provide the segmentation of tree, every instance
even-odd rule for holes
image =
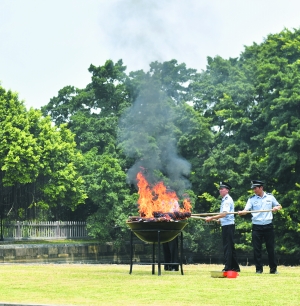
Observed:
[[[131,102],[129,94],[125,84],[127,82],[128,78],[125,72],[126,68],[120,59],[116,64],[112,60],[107,60],[104,65],[97,67],[91,64],[88,70],[92,75],[92,81],[83,89],[74,88],[73,86],[67,86],[60,90],[57,97],[53,97],[47,105],[41,108],[44,115],[50,115],[52,119],[56,124],[67,123],[72,125],[73,115],[81,112],[86,116],[96,114],[103,118],[114,116],[118,117],[122,112]]]
[[[59,123],[65,122],[70,129],[76,134],[75,140],[78,148],[83,154],[83,159],[80,171],[86,183],[86,188],[88,196],[84,206],[78,208],[75,212],[76,219],[87,220],[91,235],[105,241],[115,240],[114,234],[121,222],[123,230],[126,225],[124,216],[128,217],[126,205],[126,201],[131,201],[131,194],[132,188],[126,183],[125,162],[119,158],[119,154],[116,148],[116,138],[118,119],[124,108],[131,104],[130,92],[127,88],[128,78],[121,60],[115,63],[108,59],[104,65],[97,67],[92,65],[88,68],[91,75],[91,83],[83,89],[78,89],[68,86],[59,91],[58,96],[51,99],[49,104],[42,109],[44,114],[52,115],[54,122]],[[134,208],[136,200],[132,200],[131,204]]]
[[[87,191],[91,200],[94,204],[96,209],[87,219],[89,232],[92,236],[97,238],[101,241],[111,241],[121,237],[118,236],[120,227],[124,233],[126,226],[125,222],[129,215],[135,215],[135,211],[137,198],[136,195],[131,195],[127,184],[126,183],[126,174],[122,168],[115,152],[115,148],[111,145],[106,148],[105,153],[100,156],[97,153],[95,149],[86,154],[90,155],[86,157],[86,161],[90,164],[86,166],[92,168],[89,172],[90,174],[85,176],[87,181]]]
[[[36,212],[37,207],[44,212],[57,206],[75,210],[76,206],[84,202],[86,197],[82,177],[78,176],[77,168],[80,164],[81,156],[75,149],[74,135],[64,126],[53,128],[49,117],[43,118],[40,111],[31,109],[27,112],[23,103],[18,100],[18,95],[9,91],[7,92],[0,86],[0,146],[1,186],[3,193],[1,193],[2,217],[4,217],[9,210],[10,218],[24,219],[41,217]]]
[[[193,79],[196,74],[196,69],[187,68],[185,63],[178,64],[177,60],[173,59],[173,60],[161,63],[155,61],[150,64],[150,69],[149,73],[155,81],[156,79],[160,85],[161,90],[176,103],[184,103],[191,100],[190,89],[190,85]]]
[[[225,60],[219,57],[213,58],[208,58],[208,69],[200,74],[192,85],[195,93],[195,109],[205,116],[211,118],[214,141],[209,158],[204,163],[203,170],[206,175],[207,180],[216,185],[218,180],[229,180],[235,187],[232,192],[236,195],[237,209],[244,207],[251,178],[258,178],[265,179],[268,191],[273,192],[285,209],[275,217],[275,225],[282,234],[278,239],[281,252],[298,254],[299,248],[285,245],[285,241],[292,241],[295,234],[299,229],[299,220],[294,212],[299,210],[295,205],[299,190],[299,179],[298,175],[299,161],[299,143],[298,139],[299,113],[299,91],[298,87],[299,73],[299,30],[290,31],[285,30],[280,33],[269,35],[262,44],[246,47],[240,58]],[[237,218],[237,226],[240,238],[239,249],[247,249],[250,241],[248,219]],[[201,199],[207,203],[212,210],[216,209],[215,202],[216,194],[212,189],[203,194]]]
[[[265,170],[268,186],[268,188],[278,196],[280,201],[284,208],[284,212],[281,212],[276,225],[282,234],[279,238],[279,244],[283,253],[299,253],[300,249],[296,247],[291,247],[294,235],[292,231],[299,231],[298,205],[299,185],[300,155],[299,151],[300,145],[299,138],[300,110],[299,106],[300,98],[299,83],[300,29],[291,31],[286,29],[279,33],[269,35],[261,45],[254,45],[246,48],[243,57],[243,61],[252,66],[255,86],[257,94],[257,107],[259,114],[257,117],[257,122],[261,130],[255,138],[256,143],[264,140],[264,144],[259,151],[259,163]]]
[[[60,124],[65,122],[76,135],[75,139],[78,147],[83,153],[84,159],[80,172],[86,181],[86,186],[89,197],[84,207],[79,207],[76,214],[83,218],[88,218],[88,223],[93,236],[104,239],[112,239],[114,230],[114,224],[125,226],[124,217],[132,209],[131,213],[136,214],[137,210],[135,205],[137,195],[135,187],[135,176],[129,180],[130,184],[126,184],[126,174],[131,175],[131,167],[140,159],[152,161],[155,156],[157,163],[152,170],[155,180],[164,179],[169,186],[181,193],[187,192],[191,198],[196,198],[188,181],[190,165],[184,158],[189,158],[199,166],[199,156],[203,160],[207,153],[207,143],[211,138],[208,119],[204,119],[185,102],[191,101],[190,86],[195,75],[195,70],[186,68],[185,64],[178,64],[176,60],[160,64],[156,62],[151,64],[149,72],[138,71],[132,72],[127,76],[121,61],[115,64],[111,61],[107,61],[104,66],[90,66],[89,70],[92,74],[92,82],[83,89],[78,89],[68,86],[59,91],[58,96],[53,98],[48,105],[43,108],[43,113],[53,116],[53,121]],[[117,187],[123,192],[118,194],[113,184],[124,178],[124,185]],[[195,171],[191,177],[193,184],[197,185],[200,178]],[[123,144],[117,146],[117,130]],[[130,109],[135,111],[131,114],[127,113]],[[128,155],[128,149],[135,151]],[[130,125],[124,128],[123,122]],[[121,170],[125,176],[121,178]],[[122,138],[125,134],[126,142]]]

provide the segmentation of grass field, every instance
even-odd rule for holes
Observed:
[[[184,265],[184,276],[177,272],[162,271],[162,276],[157,276],[157,265],[155,275],[151,275],[151,266],[134,265],[131,276],[129,272],[129,265],[102,265],[80,264],[46,264],[42,265],[36,264],[1,264],[0,291],[0,303],[13,303],[59,305],[187,305],[258,305],[300,305],[300,267],[292,267],[278,266],[279,275],[270,275],[267,266],[264,274],[255,274],[255,266],[243,267],[237,278],[232,279],[211,277],[210,271],[220,271],[223,267],[219,265]]]

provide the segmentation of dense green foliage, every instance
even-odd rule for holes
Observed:
[[[53,120],[60,122],[68,122],[68,126],[75,132],[78,146],[84,152],[95,147],[100,157],[106,159],[105,148],[110,144],[115,148],[114,155],[121,167],[121,171],[126,172],[140,158],[150,159],[153,155],[159,157],[158,176],[165,178],[167,170],[163,167],[167,164],[162,153],[167,151],[159,142],[167,143],[167,147],[176,145],[177,153],[191,163],[190,182],[190,194],[194,200],[194,212],[218,211],[220,200],[216,186],[220,180],[228,180],[234,187],[232,193],[237,209],[242,209],[250,193],[250,180],[259,178],[266,181],[266,191],[272,192],[285,209],[274,217],[278,235],[278,251],[284,254],[299,254],[300,250],[293,242],[299,231],[298,203],[299,193],[299,139],[298,135],[299,117],[299,30],[285,30],[278,34],[269,35],[261,45],[255,44],[246,48],[239,58],[224,59],[220,57],[208,58],[207,69],[199,73],[194,69],[190,69],[174,60],[162,63],[155,62],[150,65],[150,72],[138,71],[125,74],[125,68],[121,61],[115,64],[108,60],[103,67],[91,66],[92,83],[82,90],[66,87],[42,110],[52,116]],[[192,220],[189,226],[187,246],[194,251],[202,250],[204,254],[213,253],[218,247],[219,239],[219,232],[214,226],[210,236],[206,233],[210,230],[200,222]],[[132,124],[120,148],[117,142],[117,122],[125,109],[138,107],[134,102],[143,99],[144,107],[137,110],[150,116],[135,116],[135,112],[125,116],[125,122]],[[250,217],[237,217],[237,247],[248,252],[251,248],[250,230],[251,226]],[[99,216],[100,210],[106,216],[110,216],[112,207],[101,200],[101,204],[90,198]],[[132,185],[123,185],[128,197],[136,192]],[[133,210],[130,206],[122,207],[124,201],[118,203],[125,215]],[[105,231],[98,219],[98,232]],[[116,223],[120,219],[113,215],[111,222]],[[121,125],[119,133],[121,136],[125,127]],[[171,139],[166,140],[163,135],[171,135]],[[171,121],[161,119],[166,117],[167,112]],[[136,142],[139,137],[141,146],[137,147]],[[113,178],[108,185],[113,189]],[[100,110],[97,115],[90,110]]]
[[[279,254],[300,255],[300,247],[295,243],[300,231],[300,222],[298,202],[300,194],[300,181],[299,176],[300,158],[300,30],[285,30],[280,33],[270,35],[261,43],[246,47],[239,58],[208,57],[206,70],[199,72],[173,60],[163,63],[151,62],[149,72],[135,71],[128,73],[121,60],[116,63],[109,60],[102,66],[90,65],[91,81],[83,90],[66,85],[42,110],[43,116],[49,115],[58,128],[52,129],[48,117],[40,118],[37,112],[20,110],[11,104],[10,117],[4,115],[0,123],[7,122],[1,133],[9,142],[2,141],[0,155],[3,174],[2,183],[11,185],[37,182],[40,175],[50,178],[43,187],[43,193],[52,195],[51,201],[46,197],[45,203],[53,205],[60,203],[64,193],[76,190],[70,184],[83,183],[75,180],[76,171],[50,159],[77,160],[72,163],[78,172],[78,180],[84,179],[87,198],[72,214],[72,219],[88,221],[91,234],[99,239],[119,241],[127,232],[125,222],[128,215],[137,215],[137,190],[135,184],[135,174],[140,166],[147,168],[150,181],[162,180],[180,195],[187,193],[193,202],[193,212],[218,212],[220,201],[217,187],[220,180],[226,180],[234,187],[231,193],[236,205],[236,210],[243,208],[251,192],[250,179],[260,179],[266,182],[265,191],[273,193],[284,209],[274,216],[277,236],[277,250]],[[204,226],[202,221],[190,220],[185,242],[187,249],[207,255],[219,251],[220,244],[217,226]],[[237,217],[237,247],[242,253],[251,251],[251,216]],[[58,184],[58,168],[60,164],[63,169],[65,182]],[[84,199],[83,192],[71,203],[78,204]],[[71,148],[74,133],[77,153]],[[16,110],[20,113],[18,123],[14,123]],[[24,121],[29,120],[30,128],[24,128]],[[26,139],[20,146],[15,139]],[[39,132],[45,124],[47,132]],[[26,167],[21,163],[26,156]],[[47,145],[51,138],[51,150]],[[5,128],[10,134],[4,134]]]
[[[249,188],[250,179],[260,178],[266,181],[266,190],[273,193],[285,209],[274,217],[278,235],[277,240],[278,250],[284,254],[299,254],[299,246],[294,243],[300,229],[300,220],[298,215],[299,185],[299,126],[300,122],[299,93],[299,60],[300,32],[285,30],[279,34],[271,35],[260,45],[255,44],[246,48],[239,59],[233,59],[225,60],[219,57],[213,59],[209,58],[207,71],[203,72],[194,86],[199,92],[196,99],[195,108],[211,119],[214,133],[215,145],[212,149],[212,155],[204,162],[203,169],[207,174],[207,182],[211,181],[210,186],[217,178],[230,181],[235,187],[232,194],[239,209],[243,208],[246,200],[245,190]],[[239,243],[238,248],[246,250],[250,246],[249,218],[237,218]],[[215,193],[211,189],[202,199],[208,202],[207,208],[214,208],[214,199],[208,196]]]
[[[40,111],[31,109],[27,111],[22,102],[18,101],[18,95],[9,91],[7,92],[0,86],[0,175],[1,179],[0,186],[0,209],[1,217],[23,220],[35,218],[42,219],[60,219],[65,213],[75,209],[78,204],[83,204],[87,196],[84,189],[83,179],[77,171],[82,161],[82,155],[75,148],[74,136],[66,126],[53,127],[49,117],[44,118]]]

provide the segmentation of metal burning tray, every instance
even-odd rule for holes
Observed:
[[[126,222],[127,226],[131,229],[138,238],[145,242],[158,243],[158,231],[159,233],[159,237],[160,243],[168,242],[176,238],[188,223],[188,220],[179,220],[181,221],[165,222],[140,222],[128,221]]]

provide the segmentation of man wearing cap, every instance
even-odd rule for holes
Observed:
[[[224,267],[223,271],[228,271],[230,270],[240,272],[240,268],[236,256],[236,252],[234,242],[234,235],[235,229],[234,214],[226,214],[230,212],[234,212],[234,203],[232,198],[229,194],[230,189],[233,188],[229,184],[224,182],[220,182],[219,191],[222,198],[220,210],[220,214],[206,218],[206,222],[210,222],[213,220],[220,220],[222,228],[222,240],[223,246],[225,267]]]
[[[264,182],[259,180],[251,180],[251,188],[254,192],[256,194],[249,198],[243,211],[238,212],[239,215],[243,215],[252,210],[270,210],[267,212],[262,212],[252,213],[252,241],[254,252],[254,261],[256,268],[256,273],[263,274],[262,253],[262,244],[264,240],[266,248],[268,255],[268,260],[271,274],[278,274],[277,269],[277,265],[275,253],[275,247],[274,230],[272,222],[273,214],[282,208],[281,206],[272,194],[264,192],[263,188]]]

